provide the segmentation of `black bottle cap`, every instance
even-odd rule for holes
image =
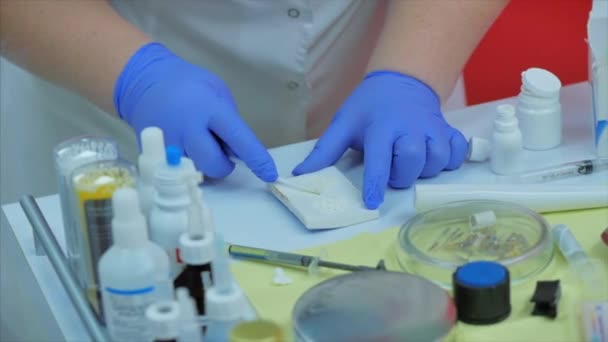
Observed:
[[[453,282],[454,300],[456,304],[458,320],[470,324],[480,325],[497,323],[507,318],[511,312],[510,297],[510,282],[509,273],[506,267],[498,263],[487,261],[474,261],[466,264],[458,268],[453,274],[452,278]]]

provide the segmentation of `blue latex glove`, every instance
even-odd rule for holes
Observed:
[[[118,114],[139,134],[145,127],[156,126],[163,130],[166,144],[182,147],[185,153],[205,175],[215,178],[226,177],[234,168],[234,164],[228,157],[226,150],[231,149],[262,181],[273,182],[279,177],[273,160],[263,145],[246,125],[239,115],[231,93],[223,81],[213,74],[183,60],[158,43],[149,43],[141,48],[132,56],[119,77],[115,86],[114,103]]]
[[[335,115],[329,127],[320,138],[309,156],[292,171],[296,175],[312,172],[331,165],[337,161],[349,147],[364,152],[364,172],[363,201],[369,209],[376,209],[383,201],[387,184],[395,188],[406,188],[412,185],[417,178],[435,176],[443,170],[457,169],[464,160],[467,149],[467,142],[463,135],[447,123],[442,116],[439,98],[432,89],[422,82],[412,77],[394,71],[376,71],[367,75],[362,82],[352,93]]]

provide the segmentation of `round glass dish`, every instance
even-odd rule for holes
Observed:
[[[320,283],[306,291],[298,300],[293,308],[292,321],[294,339],[301,342],[316,341],[348,342],[355,341],[437,341],[450,340],[456,320],[456,310],[453,300],[446,291],[426,279],[410,274],[399,272],[375,271],[360,271],[337,276]]]
[[[554,248],[549,226],[543,217],[528,209],[513,203],[487,200],[472,200],[453,202],[432,210],[418,214],[404,224],[400,229],[397,246],[397,256],[400,267],[405,271],[422,276],[445,288],[451,288],[452,274],[459,265],[475,260],[488,260],[501,263],[508,268],[512,285],[520,283],[544,270],[552,259]],[[475,215],[488,221],[488,227],[472,227],[471,218]]]

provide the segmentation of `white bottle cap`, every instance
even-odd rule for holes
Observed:
[[[499,117],[511,117],[515,116],[516,112],[515,108],[513,105],[507,104],[501,104],[496,107],[496,111],[497,111]]]
[[[213,234],[204,234],[187,232],[182,234],[179,239],[179,244],[180,256],[183,262],[188,265],[202,265],[210,263],[213,259],[215,255],[215,247],[213,243]]]
[[[137,245],[148,240],[148,236],[146,222],[145,218],[142,214],[140,209],[138,196],[136,190],[131,188],[120,188],[114,192],[112,199],[113,215],[112,224],[113,240],[115,245],[126,247]]]
[[[179,335],[179,329],[181,321],[180,314],[180,304],[174,301],[163,301],[152,304],[148,307],[145,314],[147,319],[151,324],[150,325],[154,333],[155,340],[167,340],[176,339]]]
[[[478,137],[471,137],[469,140],[467,158],[468,161],[480,162],[485,161],[488,159],[491,153],[491,143],[486,139]]]
[[[516,116],[514,106],[507,104],[497,105],[496,109],[497,113],[494,122],[494,130],[502,132],[514,132],[519,130],[519,122]]]
[[[142,152],[138,159],[138,166],[140,175],[143,180],[148,182],[152,180],[156,169],[164,163],[165,159],[165,151],[163,131],[156,127],[149,127],[142,130],[140,136]]]
[[[474,230],[489,227],[495,226],[497,219],[495,213],[491,210],[481,212],[470,215],[469,220],[470,228]]]
[[[546,70],[538,68],[530,68],[522,73],[522,83],[525,89],[537,96],[542,97],[552,97],[558,95],[561,87],[561,80],[552,73]]]
[[[220,321],[230,321],[244,319],[246,318],[249,308],[246,297],[241,289],[235,284],[235,283],[231,283],[231,291],[225,292],[221,291],[214,286],[205,290],[205,307],[207,315],[211,320]]]

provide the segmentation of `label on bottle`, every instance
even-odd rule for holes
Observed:
[[[157,292],[154,285],[142,288],[125,290],[108,287],[104,287],[104,308],[106,320],[113,341],[150,341],[154,339],[152,331],[149,327],[145,314],[146,308],[158,300]]]

